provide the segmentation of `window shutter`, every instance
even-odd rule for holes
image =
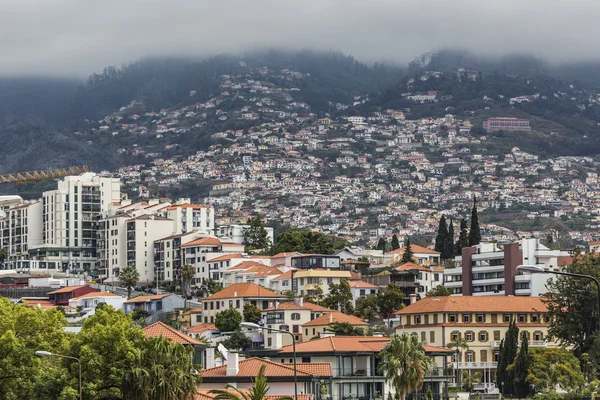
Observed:
[[[493,323],[497,323],[497,319],[498,315],[496,314],[492,314],[491,317],[491,322]]]

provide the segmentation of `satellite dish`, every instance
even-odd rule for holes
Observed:
[[[217,347],[218,351],[220,352],[224,359],[227,359],[229,350],[228,352],[227,348],[222,344],[220,342]]]

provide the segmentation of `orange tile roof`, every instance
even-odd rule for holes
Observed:
[[[360,280],[356,281],[350,281],[349,284],[351,288],[365,288],[379,289],[379,286]]]
[[[195,395],[194,400],[214,400],[216,394],[210,393],[210,390],[198,390]],[[276,400],[280,399],[284,397],[290,398],[294,398],[294,393],[290,394],[268,394],[263,397],[263,400]],[[298,394],[298,400],[314,400],[314,394]],[[225,389],[225,391],[229,392],[237,396],[239,396],[235,390],[231,389]],[[246,394],[248,394],[248,389],[242,389],[241,391]]]
[[[330,336],[324,338],[311,340],[307,342],[297,343],[296,348],[297,353],[319,353],[342,352],[380,352],[387,344],[391,339],[383,337],[357,336]],[[285,354],[293,352],[292,344],[281,348],[280,352]]]
[[[442,254],[438,252],[424,247],[413,244],[411,244],[411,249],[413,253],[428,254],[432,254],[439,255]],[[406,247],[404,245],[404,247],[394,250],[391,251],[387,254],[400,254],[404,253]]]
[[[303,302],[303,306],[306,308],[308,308],[312,311],[330,312],[334,311],[336,311],[331,309],[314,303],[308,302]]]
[[[239,270],[248,269],[252,267],[266,267],[266,265],[256,261],[244,261],[239,264],[228,269],[229,270]]]
[[[228,299],[230,298],[255,297],[269,297],[286,298],[286,296],[277,294],[252,282],[248,282],[244,283],[239,283],[233,284],[210,296],[202,300]]]
[[[265,312],[264,311],[287,310],[310,310],[307,308],[296,304],[292,301],[288,301],[280,304],[276,307],[271,307],[261,311]]]
[[[187,333],[200,333],[204,332],[208,330],[213,330],[218,331],[215,324],[213,323],[203,323],[198,325],[191,327],[186,330]]]
[[[161,294],[151,295],[140,296],[133,298],[125,302],[126,304],[131,303],[141,303],[155,300],[159,300],[170,295],[172,293],[165,293]]]
[[[74,300],[86,298],[103,297],[123,297],[119,295],[114,293],[106,292],[91,292],[75,298],[74,299]]]
[[[187,243],[182,245],[182,247],[204,246],[217,246],[222,244],[222,243],[219,238],[213,237],[205,237]]]
[[[242,258],[242,254],[238,253],[234,254],[226,254],[207,261],[208,263],[213,262],[226,261],[230,261],[231,259],[238,258]]]
[[[39,307],[43,309],[46,309],[55,308],[56,306],[53,302],[47,299],[31,299],[29,300],[25,300],[26,303],[28,307]]]
[[[331,364],[327,362],[321,363],[298,363],[297,361],[296,366],[297,370],[301,370],[309,373],[313,375],[322,376],[332,376],[332,369]],[[293,368],[293,364],[284,363],[281,365],[289,366]]]
[[[455,352],[455,350],[443,347],[433,346],[422,344],[422,346],[426,352],[432,353],[436,352],[453,353]]]
[[[291,279],[292,275],[292,272],[297,270],[288,270],[288,271],[280,275],[273,279],[274,280],[280,280],[287,279]]]
[[[317,326],[328,325],[333,322],[346,323],[356,326],[364,326],[369,325],[364,321],[357,317],[352,315],[348,315],[337,311],[332,312],[328,313],[306,323],[302,326]]]
[[[426,297],[404,308],[396,313],[398,315],[408,315],[418,313],[443,312],[515,312],[546,312],[547,309],[543,302],[537,297],[521,296],[446,296],[442,297]]]
[[[271,257],[274,258],[282,258],[294,256],[301,256],[302,254],[303,253],[295,252],[281,252],[283,253],[279,253]]]
[[[81,285],[77,286],[70,286],[58,289],[54,291],[47,293],[49,294],[68,293],[69,293],[75,290],[86,287],[89,287],[89,285]]]
[[[240,377],[254,377],[262,365],[266,365],[265,372],[266,377],[294,377],[294,370],[293,365],[278,363],[270,360],[262,359],[257,357],[253,357],[239,362],[239,370],[237,376]],[[203,378],[210,377],[226,377],[227,364],[217,367],[206,369],[200,372]],[[324,365],[317,367],[321,372],[328,372],[327,374],[319,374],[322,376],[332,376],[331,371],[331,367],[329,363],[322,363],[328,365],[329,365],[329,371],[326,371],[326,367]],[[315,375],[315,373],[302,370],[297,367],[297,376],[308,376]]]
[[[198,307],[199,308],[193,308],[184,312],[184,315],[189,315],[193,314],[200,313],[202,312],[202,308]]]
[[[180,209],[178,208],[187,209],[189,208],[194,209],[199,209],[208,208],[212,207],[209,205],[207,205],[187,204],[182,204],[178,205],[172,205],[168,207],[167,206],[167,210],[171,210]]]
[[[406,262],[394,268],[395,270],[400,271],[408,271],[413,270],[424,271],[428,271],[430,270],[426,267],[412,262]]]
[[[143,332],[146,337],[150,339],[156,337],[163,337],[175,343],[178,343],[184,345],[199,345],[203,344],[203,343],[193,338],[188,336],[181,332],[159,321],[144,328],[143,327]]]

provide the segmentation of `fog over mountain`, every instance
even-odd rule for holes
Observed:
[[[0,14],[0,75],[46,75],[82,78],[109,65],[119,65],[147,56],[205,56],[225,52],[237,53],[268,47],[295,49],[308,48],[341,50],[365,61],[391,60],[405,64],[424,52],[447,48],[463,48],[482,55],[497,56],[509,53],[528,53],[555,63],[592,60],[599,56],[589,50],[596,48],[600,30],[596,18],[600,10],[600,3],[593,0],[575,0],[567,2],[551,2],[539,0],[511,0],[495,1],[463,0],[451,2],[446,0],[256,0],[222,0],[217,2],[201,0],[107,0],[92,2],[77,0],[3,0]]]

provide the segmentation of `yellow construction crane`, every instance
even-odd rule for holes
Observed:
[[[32,171],[10,174],[0,175],[0,184],[18,183],[20,184],[27,181],[30,181],[46,179],[52,179],[59,178],[71,175],[78,175],[89,171],[88,166],[76,166],[74,167],[62,168],[47,170]]]

